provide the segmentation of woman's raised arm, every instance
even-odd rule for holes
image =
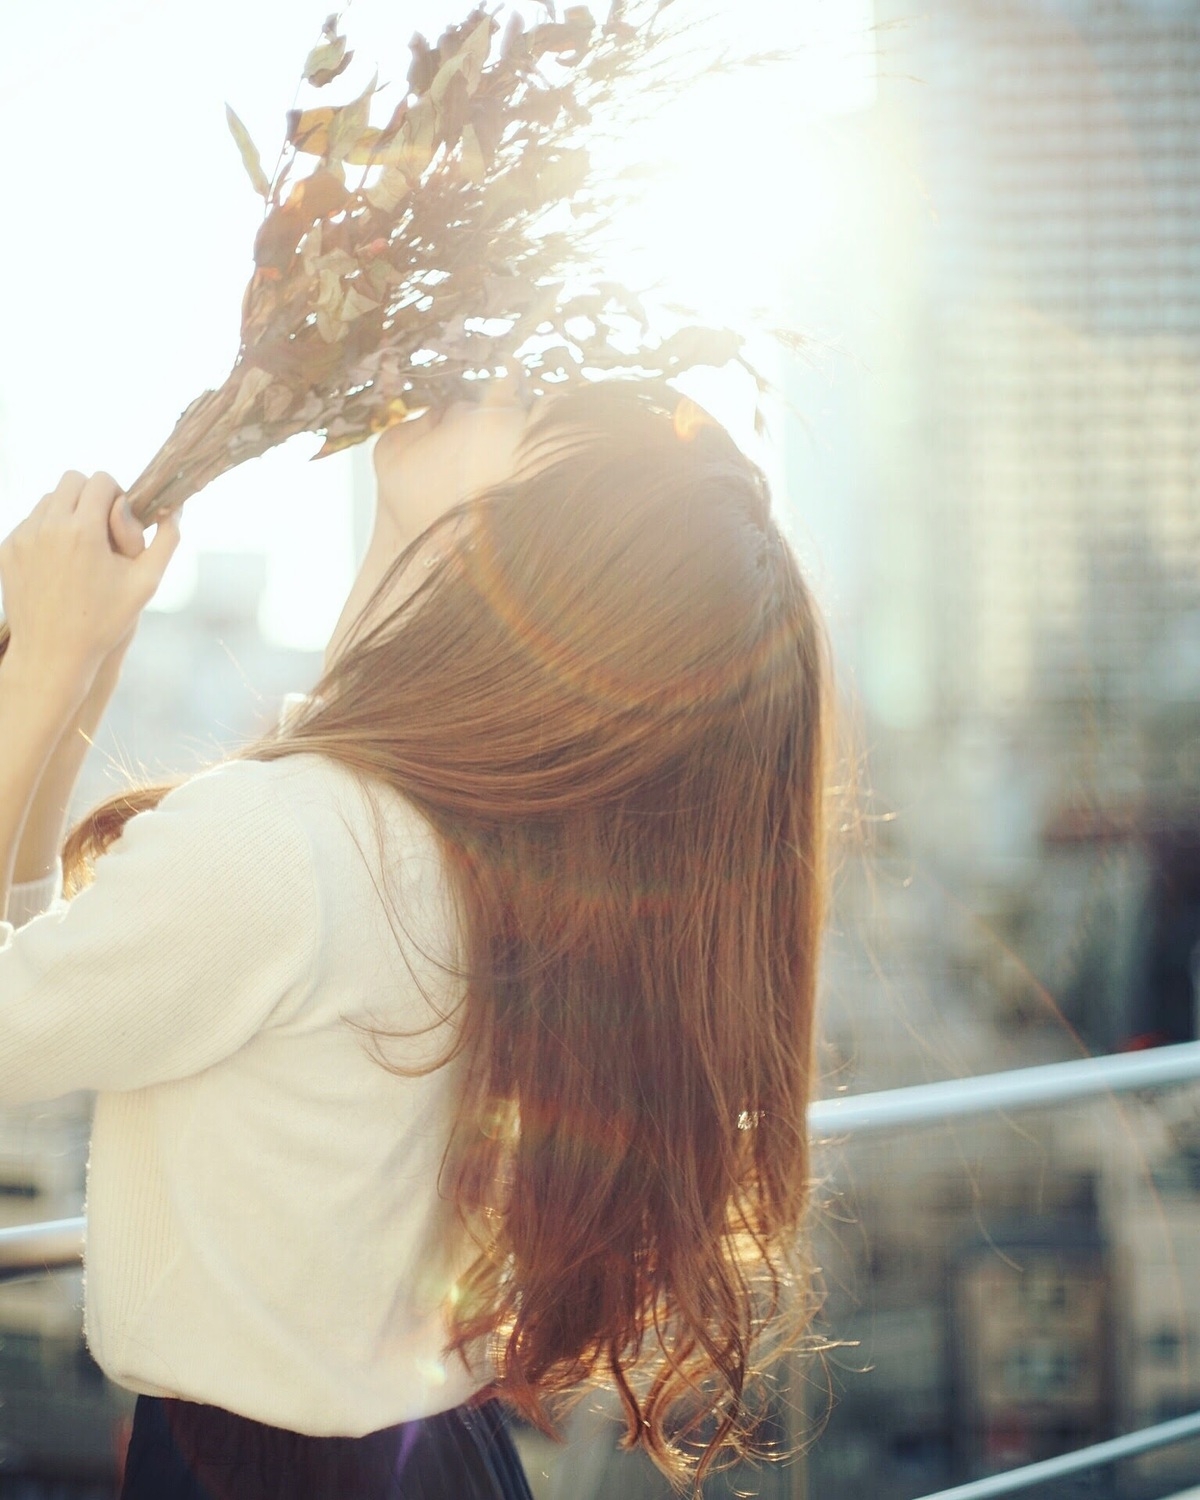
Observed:
[[[11,640],[0,666],[0,917],[5,912],[12,879],[40,879],[52,865],[71,790],[86,748],[86,737],[98,721],[114,685],[120,660],[142,609],[153,594],[179,538],[174,519],[160,526],[149,548],[138,547],[120,512],[118,485],[107,475],[69,472],[0,546],[0,583]]]

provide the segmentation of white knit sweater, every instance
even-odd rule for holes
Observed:
[[[303,1434],[354,1436],[459,1404],[484,1382],[444,1354],[444,1313],[463,1254],[437,1186],[455,1094],[455,1064],[418,1077],[397,1077],[372,1056],[369,1027],[420,1034],[386,1043],[387,1056],[410,1066],[443,1053],[460,987],[434,960],[451,955],[453,926],[442,864],[431,830],[412,808],[384,789],[370,799],[353,776],[317,755],[299,755],[271,763],[233,762],[198,776],[128,823],[120,840],[97,864],[95,882],[69,903],[47,882],[14,890],[8,923],[0,923],[0,1107],[86,1089],[99,1091],[89,1160],[85,1300],[88,1343],[105,1373],[131,1390],[209,1403]],[[394,933],[381,890],[399,922]]]

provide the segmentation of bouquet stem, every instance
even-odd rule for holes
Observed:
[[[281,423],[267,424],[246,419],[259,391],[254,380],[245,379],[251,367],[238,364],[219,388],[205,391],[183,411],[167,441],[126,492],[134,515],[145,526],[174,510],[224,472],[241,463],[261,455],[300,427],[281,433]]]
[[[145,526],[178,507],[228,466],[227,426],[221,420],[231,405],[229,386],[228,381],[217,390],[207,390],[187,407],[178,420],[169,440],[144,469],[126,493],[135,517]]]

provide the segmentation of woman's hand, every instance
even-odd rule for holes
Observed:
[[[71,470],[0,546],[0,582],[11,639],[8,653],[31,667],[45,685],[71,697],[77,706],[88,695],[106,662],[119,662],[141,612],[154,593],[178,541],[178,523],[173,515],[159,523],[153,540],[147,548],[114,480],[101,472],[89,478]]]

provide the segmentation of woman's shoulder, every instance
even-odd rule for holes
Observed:
[[[187,777],[169,795],[173,801],[181,796],[214,802],[264,798],[274,799],[284,804],[300,805],[307,801],[354,800],[367,795],[361,778],[331,757],[308,751],[273,755],[261,758],[240,755],[215,763]]]
[[[218,820],[231,820],[226,826],[236,827],[238,815],[254,812],[254,823],[270,818],[291,820],[305,803],[332,799],[346,790],[346,779],[340,768],[321,756],[307,754],[268,759],[259,759],[240,756],[217,762],[181,779],[163,798],[156,810],[173,812],[186,810]]]
[[[214,817],[237,814],[240,809],[254,809],[255,821],[261,824],[264,814],[299,827],[305,833],[314,857],[327,873],[338,868],[337,852],[351,852],[359,860],[367,848],[390,864],[415,858],[439,862],[435,834],[417,808],[395,789],[364,777],[327,755],[305,751],[262,759],[234,758],[202,771],[174,790],[164,802],[185,798],[196,805],[206,804]]]

